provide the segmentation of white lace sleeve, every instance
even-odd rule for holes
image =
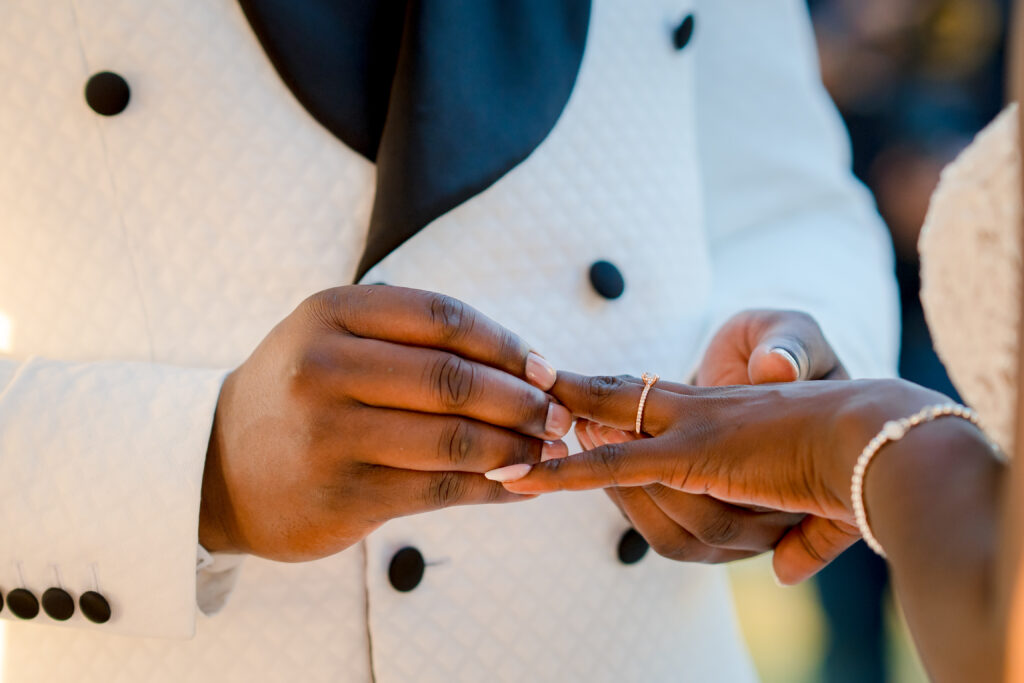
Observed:
[[[922,301],[937,351],[963,399],[980,413],[988,431],[1005,453],[1010,453],[1015,421],[1018,320],[1020,315],[1021,239],[1017,229],[1021,222],[1021,167],[1018,145],[1016,104],[1002,113],[944,172],[932,201],[919,243],[922,263]]]

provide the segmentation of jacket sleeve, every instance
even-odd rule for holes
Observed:
[[[188,369],[144,363],[70,363],[36,358],[22,362],[0,359],[0,493],[4,523],[0,528],[0,590],[8,600],[0,616],[14,619],[10,591],[24,587],[40,600],[48,588],[63,588],[76,602],[74,615],[66,622],[55,621],[42,609],[32,621],[93,629],[106,633],[187,639],[193,634],[196,614],[197,528],[202,475],[213,416],[225,371]],[[89,590],[100,593],[111,606],[111,619],[98,625],[86,619],[78,599]]]
[[[705,206],[713,268],[713,312],[709,335],[734,314],[746,308],[800,309],[814,316],[853,377],[891,376],[895,373],[899,322],[891,243],[869,195],[851,174],[849,143],[845,129],[820,80],[814,38],[806,6],[802,0],[702,0],[696,37],[697,115]]]

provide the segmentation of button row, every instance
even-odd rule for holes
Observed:
[[[51,618],[58,621],[67,621],[75,612],[75,601],[68,592],[60,588],[53,587],[46,590],[42,597],[42,609]],[[8,592],[6,599],[6,606],[14,616],[26,620],[34,619],[40,612],[40,602],[32,592],[22,587]],[[88,591],[79,598],[79,606],[84,616],[95,624],[105,624],[111,618],[111,608],[105,597],[96,591]],[[0,594],[0,612],[5,606],[2,594]]]
[[[128,106],[130,99],[130,88],[125,78],[118,74],[108,71],[104,71],[95,74],[88,80],[85,89],[85,99],[90,108],[98,114],[105,116],[114,116],[124,111]],[[689,13],[672,33],[672,42],[677,50],[682,50],[688,46],[694,34],[696,23],[694,15]]]
[[[393,588],[400,592],[410,592],[416,589],[424,578],[426,564],[423,554],[415,547],[404,547],[395,553],[389,565],[388,574],[389,580]],[[645,556],[649,549],[649,544],[636,530],[631,528],[622,535],[617,548],[618,558],[623,565],[631,565],[640,562]]]

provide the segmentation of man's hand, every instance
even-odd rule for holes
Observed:
[[[737,314],[725,323],[714,336],[696,373],[695,382],[696,386],[730,386],[788,382],[800,380],[848,379],[848,375],[814,319],[805,313],[790,311],[752,310]]]
[[[480,475],[496,467],[533,463],[568,453],[561,439],[571,426],[571,413],[544,393],[555,383],[555,371],[520,338],[459,301],[436,294],[393,287],[350,286],[329,290],[310,297],[268,335],[248,360],[227,378],[219,399],[203,481],[199,539],[206,549],[244,552],[282,561],[302,561],[330,555],[352,545],[389,519],[449,506],[525,500]]]

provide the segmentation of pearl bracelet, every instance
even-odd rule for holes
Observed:
[[[854,468],[851,483],[851,497],[856,524],[866,544],[881,557],[886,558],[886,553],[872,532],[868,522],[864,499],[864,482],[866,471],[876,454],[885,444],[900,440],[914,427],[947,416],[953,416],[967,420],[980,428],[980,420],[976,412],[964,406],[955,404],[928,406],[910,417],[886,422],[882,429],[865,447],[858,458]]]

